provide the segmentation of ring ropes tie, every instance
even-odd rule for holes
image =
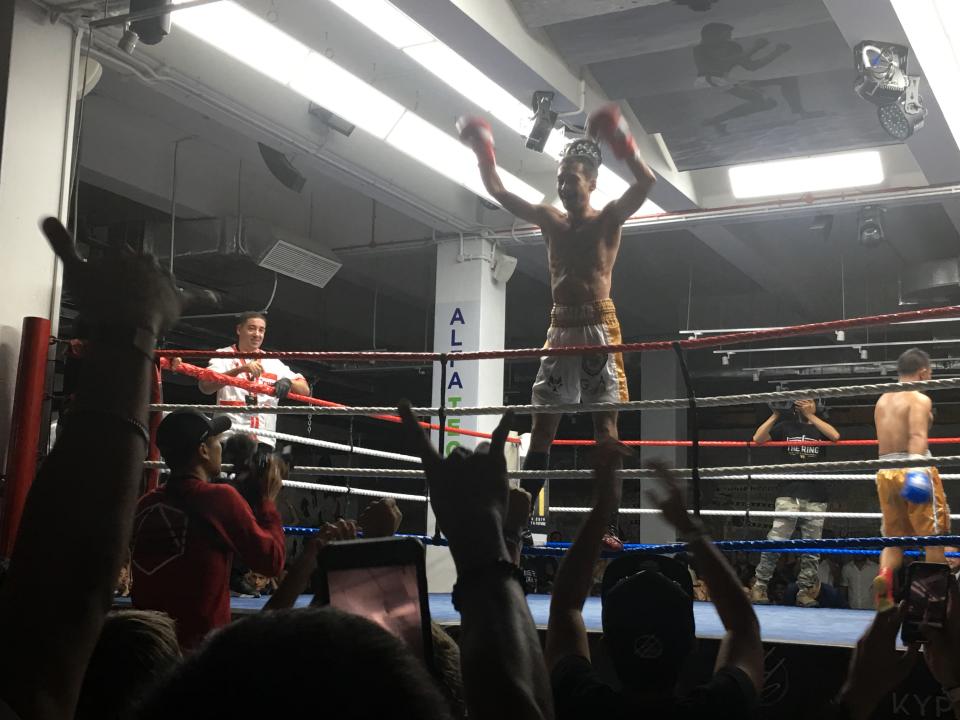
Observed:
[[[679,342],[673,342],[673,348],[677,356],[688,399],[689,413],[687,425],[691,443],[689,458],[690,462],[691,482],[693,493],[693,513],[699,518],[701,507],[701,487],[699,469],[699,428],[697,400],[693,388],[683,349]]]

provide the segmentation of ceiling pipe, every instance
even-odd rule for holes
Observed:
[[[950,199],[960,199],[960,184],[943,184],[919,188],[900,188],[848,196],[827,197],[809,202],[795,201],[788,203],[777,201],[770,203],[725,208],[685,211],[633,218],[624,224],[623,235],[684,229],[701,225],[720,223],[726,224],[797,217],[828,210],[851,209],[871,204],[881,203],[888,207],[920,203],[934,203]],[[460,232],[436,234],[404,241],[378,244],[376,248],[361,246],[348,246],[332,248],[339,256],[361,256],[376,253],[417,251],[446,241],[459,240]],[[533,244],[543,240],[539,228],[527,227],[513,230],[483,233],[472,235],[465,233],[463,238],[470,239],[480,237],[497,241],[507,246]]]
[[[91,29],[120,25],[156,17],[180,10],[183,10],[210,4],[221,0],[189,0],[178,5],[168,4],[135,12],[106,17],[89,23]]]
[[[944,184],[919,188],[898,188],[856,194],[827,196],[809,201],[800,199],[709,209],[699,209],[631,218],[623,225],[623,234],[629,235],[688,228],[715,223],[734,223],[788,218],[829,211],[858,208],[867,205],[881,203],[888,207],[918,203],[934,203],[949,199],[960,198],[960,184]],[[300,141],[288,131],[262,118],[253,119],[248,107],[245,112],[213,98],[209,88],[205,93],[172,73],[169,68],[156,69],[141,61],[137,64],[131,57],[120,57],[108,44],[95,42],[92,54],[103,62],[119,65],[134,72],[147,83],[162,82],[184,90],[212,107],[244,120],[250,127],[273,136],[308,154],[318,157],[338,170],[363,182],[368,183],[423,212],[456,227],[463,224],[447,214],[412,198],[409,194],[391,183],[372,179],[348,163],[336,160],[326,153],[318,154],[316,148]],[[468,240],[482,236],[506,245],[542,243],[542,233],[538,227],[528,226],[504,231],[477,231],[465,228]],[[379,244],[375,251],[416,251],[435,244],[432,238],[426,237],[399,243]],[[347,247],[333,249],[346,255],[363,255],[363,250]],[[438,236],[438,242],[460,237],[458,232]],[[175,6],[179,9],[189,4]]]
[[[703,209],[636,217],[627,220],[623,227],[623,234],[628,235],[676,229],[682,229],[716,223],[730,224],[744,222],[781,219],[846,209],[853,209],[880,203],[887,207],[921,203],[935,203],[950,199],[960,199],[960,184],[946,183],[926,187],[898,188],[848,195],[825,196],[808,202],[801,199],[733,206],[725,208]],[[493,237],[505,243],[542,240],[542,233],[538,227],[528,226],[517,229],[494,233]]]

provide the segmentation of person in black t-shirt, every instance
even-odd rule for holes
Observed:
[[[816,415],[817,404],[813,399],[796,400],[793,410],[781,415],[781,410],[773,409],[771,416],[758,428],[753,438],[754,443],[764,443],[770,440],[803,442],[824,440],[837,441],[841,436],[834,427]],[[825,512],[827,508],[826,487],[822,481],[793,480],[784,483],[779,487],[775,505],[775,512]],[[798,525],[803,539],[821,539],[824,519],[813,518],[779,517],[775,519],[768,535],[768,540],[786,540],[791,538]],[[815,589],[818,578],[819,555],[808,553],[801,556],[801,568],[797,579],[798,589],[796,605],[809,607],[817,604]],[[762,604],[769,602],[767,589],[780,553],[762,553],[750,595],[753,601]],[[782,448],[789,463],[815,462],[822,458],[824,447],[797,444]]]
[[[690,572],[677,561],[667,557],[627,555],[611,561],[604,576],[602,596],[603,644],[623,688],[618,691],[595,670],[581,612],[592,583],[592,569],[599,555],[610,511],[619,503],[621,488],[614,471],[619,463],[616,442],[599,446],[595,470],[596,502],[561,564],[554,585],[546,640],[545,659],[551,678],[556,717],[561,720],[637,718],[739,720],[756,716],[758,691],[762,687],[764,658],[757,617],[734,571],[707,536],[699,519],[688,514],[678,482],[664,465],[651,465],[667,488],[664,497],[648,493],[683,540],[687,542],[725,629],[712,678],[689,693],[680,696],[675,692],[680,671],[696,644]]]

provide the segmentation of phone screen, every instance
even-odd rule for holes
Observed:
[[[934,627],[943,627],[946,620],[949,569],[946,565],[934,563],[915,563],[908,567],[907,580],[906,607],[901,635],[904,642],[922,641],[923,637],[919,625],[924,624]]]
[[[423,630],[417,567],[413,565],[391,565],[387,566],[328,570],[327,577],[330,605],[346,612],[364,617],[376,623],[404,641],[417,656],[424,660]]]

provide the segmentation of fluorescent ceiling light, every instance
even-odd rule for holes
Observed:
[[[732,191],[736,198],[747,198],[799,194],[844,188],[878,185],[885,179],[879,151],[859,151],[777,161],[748,164],[729,168],[729,175]]]
[[[461,56],[439,40],[428,43],[404,48],[404,52],[452,88],[456,89],[480,108],[492,115],[516,132],[521,132],[525,126],[530,124],[532,109],[518,100]]]
[[[910,46],[923,68],[923,76],[931,88],[956,144],[960,148],[960,73],[960,2],[956,0],[893,0],[892,5],[908,38]]]
[[[329,0],[379,36],[402,51],[458,93],[517,133],[526,136],[532,125],[532,109],[516,98],[460,55],[425,29],[387,0]],[[613,198],[619,197],[630,185],[607,167],[601,167],[596,190],[591,205],[596,209],[601,209]],[[547,155],[559,160],[566,145],[566,137],[562,130],[553,130],[543,151]],[[654,203],[647,201],[643,209],[650,214],[664,211]]]
[[[387,142],[397,149],[423,162],[436,171],[480,196],[492,201],[485,189],[476,166],[476,159],[472,151],[448,134],[408,110],[386,138]],[[529,202],[538,203],[543,200],[543,194],[508,172],[501,172],[501,178],[506,188]]]
[[[378,90],[357,78],[322,54],[311,52],[301,66],[299,71],[289,84],[292,89],[321,106],[380,139],[385,139],[406,111],[404,107]]]
[[[184,30],[280,84],[287,84],[306,59],[311,49],[295,40],[268,22],[232,2],[217,2],[209,5],[180,10],[170,15],[173,23]]]
[[[393,146],[439,173],[485,198],[493,200],[482,187],[474,155],[455,138],[419,117],[391,98],[330,60],[278,29],[271,23],[231,1],[223,0],[217,3],[178,11],[171,16],[178,26],[241,62]],[[528,201],[538,203],[543,199],[542,193],[510,173],[502,173],[505,187]],[[404,15],[393,9],[403,17],[399,20],[395,17],[387,24],[408,39],[417,36]],[[366,3],[358,1],[357,5],[367,7]]]
[[[432,34],[391,3],[378,0],[329,0],[334,4],[353,17],[385,40],[399,49],[419,44],[427,43],[437,40]]]

